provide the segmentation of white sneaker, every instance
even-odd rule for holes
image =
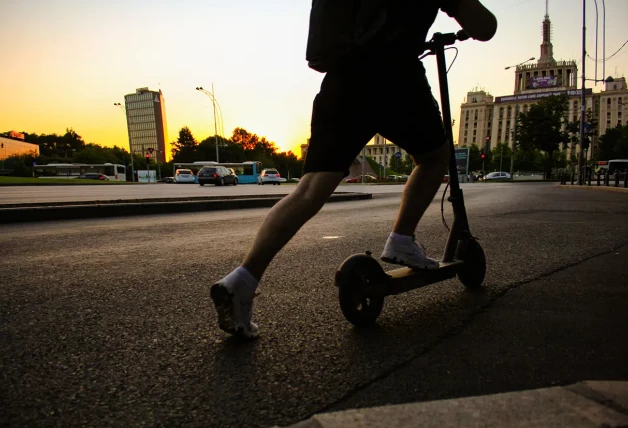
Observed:
[[[256,338],[259,334],[259,328],[255,323],[251,322],[252,316],[252,307],[255,294],[247,284],[237,284],[239,283],[223,284],[222,280],[211,287],[210,295],[215,306],[218,317],[218,322],[220,329],[230,334],[251,339]]]
[[[390,236],[385,245],[384,251],[380,257],[382,261],[389,263],[407,266],[416,269],[421,269],[434,270],[439,268],[439,261],[432,259],[427,256],[424,248],[412,240],[408,240],[394,239]]]

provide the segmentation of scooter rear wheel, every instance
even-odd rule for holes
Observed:
[[[339,300],[341,309],[346,319],[356,327],[367,327],[371,326],[375,323],[383,308],[384,301],[384,297],[370,295],[366,292],[368,288],[377,286],[377,281],[381,279],[383,273],[381,268],[375,260],[364,257],[357,260],[348,267],[345,262],[339,271],[339,277],[337,277],[337,284],[339,288]]]
[[[458,278],[464,286],[470,289],[477,289],[481,287],[484,281],[486,272],[486,258],[483,250],[479,243],[474,239],[470,239],[467,243],[464,251],[462,255],[463,265],[457,274]]]

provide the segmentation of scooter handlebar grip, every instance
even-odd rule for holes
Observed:
[[[469,39],[469,35],[463,30],[459,30],[456,34],[456,37],[458,41],[463,41]]]

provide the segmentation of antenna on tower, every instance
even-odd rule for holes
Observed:
[[[547,18],[549,14],[548,13],[548,1],[550,0],[546,0],[546,16]]]

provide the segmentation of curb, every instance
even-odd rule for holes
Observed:
[[[401,428],[420,427],[521,427],[526,426],[538,428],[564,426],[577,428],[592,427],[628,427],[628,382],[618,381],[585,381],[563,387],[556,387],[464,398],[385,406],[318,414],[308,419],[289,426],[288,428],[354,428],[377,427]]]
[[[608,192],[623,193],[628,193],[628,188],[621,187],[607,186],[597,186],[590,185],[592,186],[584,185],[582,186],[573,184],[575,185],[557,185],[556,187],[564,189],[573,188],[573,189],[590,190],[604,191]]]
[[[0,208],[0,224],[60,220],[113,217],[196,212],[271,207],[286,195],[270,195],[266,197],[256,197],[252,198],[240,197],[215,199],[189,200],[173,200],[125,201],[96,201],[73,203],[56,203],[52,206],[48,204],[43,206],[37,205]],[[350,193],[333,193],[327,202],[339,202],[372,199],[372,194],[354,192]]]

